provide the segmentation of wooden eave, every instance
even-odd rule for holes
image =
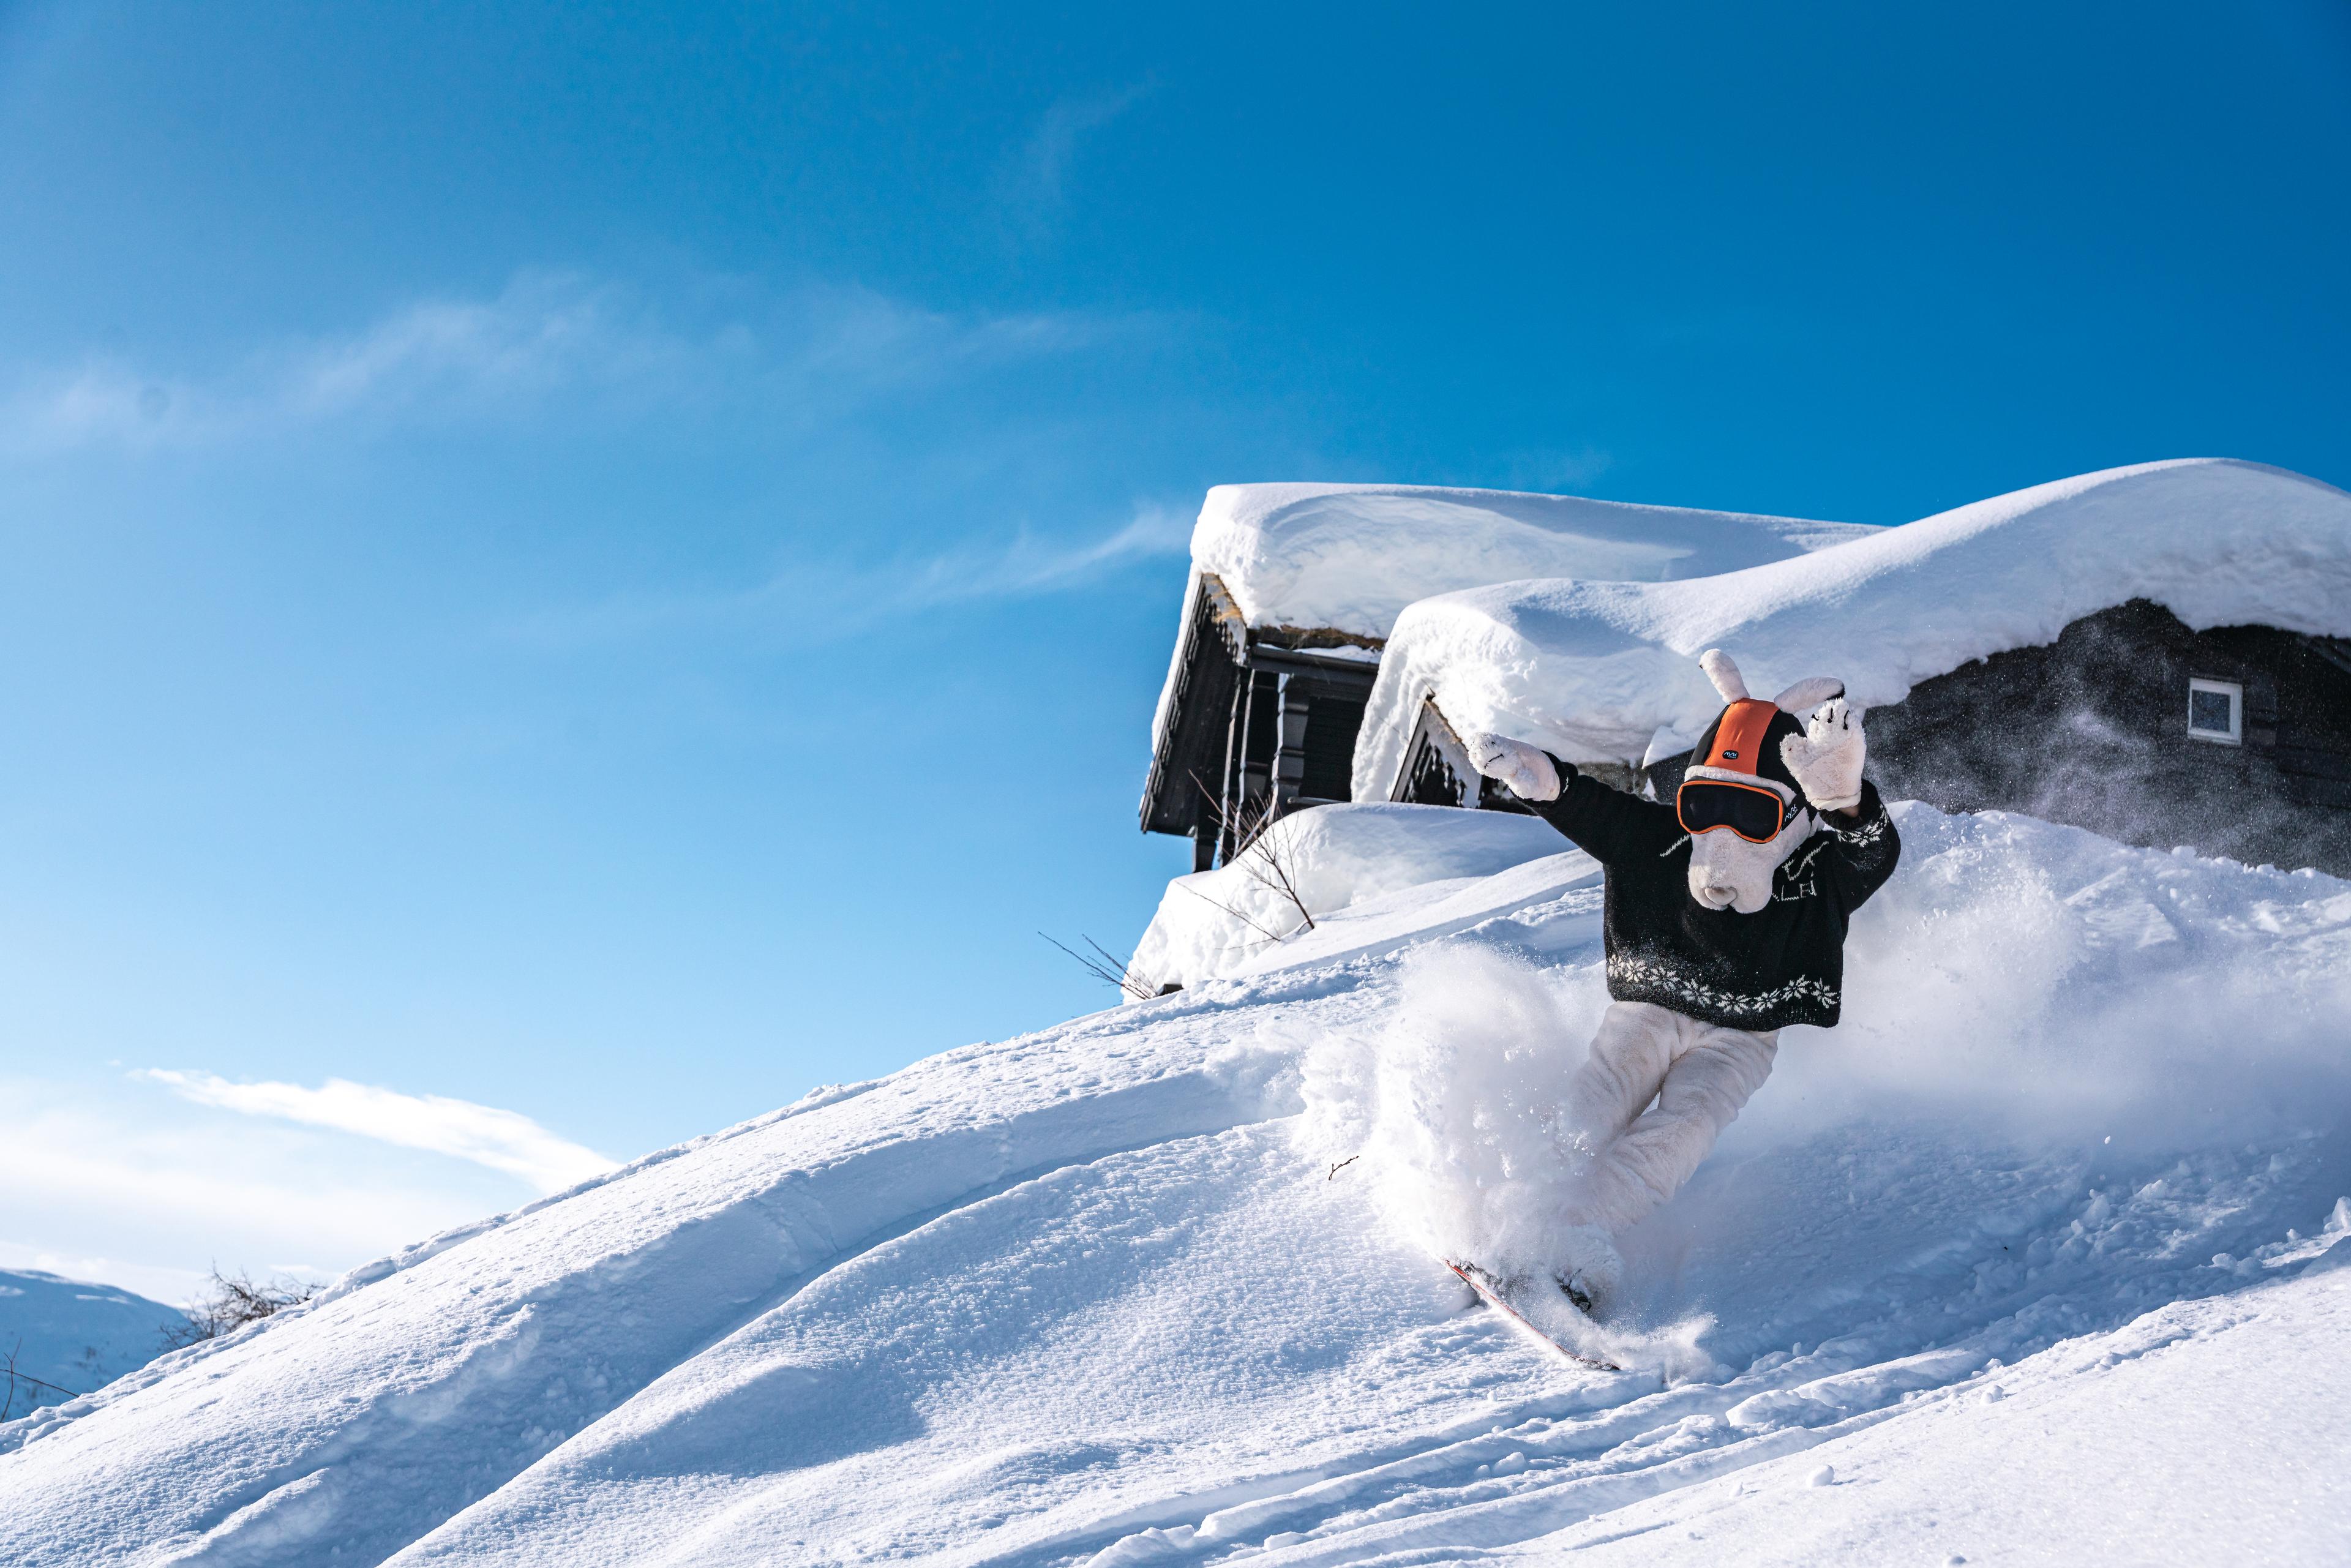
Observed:
[[[1340,648],[1382,649],[1384,641],[1332,628],[1250,627],[1219,576],[1203,571],[1181,629],[1175,685],[1158,734],[1139,810],[1142,831],[1188,835],[1198,818],[1197,789],[1180,759],[1221,752],[1231,695],[1228,673],[1258,669],[1367,685],[1376,673],[1377,663],[1332,653]]]

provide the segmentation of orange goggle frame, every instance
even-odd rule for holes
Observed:
[[[1786,825],[1786,803],[1778,793],[1761,786],[1732,783],[1715,779],[1684,780],[1676,792],[1676,811],[1681,826],[1692,835],[1724,827],[1750,842],[1765,843],[1776,838]]]

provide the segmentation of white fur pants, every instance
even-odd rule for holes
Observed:
[[[1614,1001],[1604,1013],[1586,1061],[1570,1084],[1568,1103],[1572,1126],[1589,1161],[1571,1188],[1569,1222],[1599,1227],[1613,1234],[1625,1230],[1671,1197],[1689,1178],[1772,1068],[1779,1031],[1755,1032],[1709,1025],[1650,1003]]]

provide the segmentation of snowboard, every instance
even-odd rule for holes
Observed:
[[[1619,1364],[1570,1343],[1584,1340],[1594,1326],[1555,1284],[1546,1280],[1523,1285],[1515,1293],[1507,1283],[1479,1265],[1445,1258],[1446,1266],[1488,1305],[1500,1312],[1515,1327],[1555,1354],[1585,1368],[1609,1372],[1624,1371]],[[1531,1299],[1536,1291],[1544,1293],[1541,1301]],[[1546,1321],[1538,1324],[1536,1315]]]

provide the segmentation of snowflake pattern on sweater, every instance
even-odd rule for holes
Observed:
[[[1801,977],[1761,993],[1744,994],[1710,986],[1673,967],[1638,956],[1610,953],[1605,963],[1612,998],[1657,1001],[1661,996],[1674,1000],[1658,1004],[1712,1023],[1729,1023],[1735,1019],[1751,1020],[1737,1025],[1761,1030],[1783,1026],[1765,1021],[1792,1006],[1806,1005],[1835,1011],[1841,1001],[1837,988],[1813,977]]]

